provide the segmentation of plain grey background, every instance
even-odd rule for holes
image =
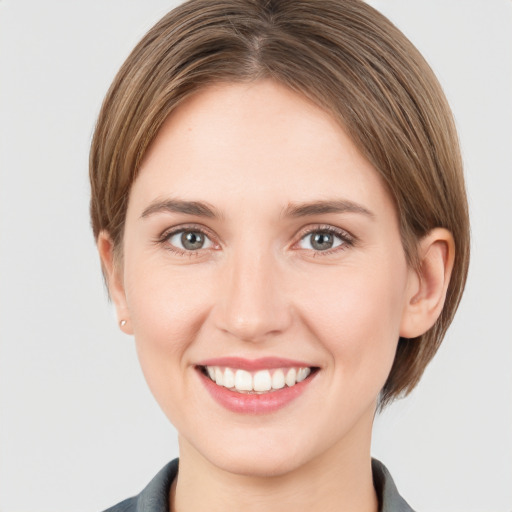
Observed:
[[[118,331],[112,307],[107,302],[88,219],[87,150],[101,101],[117,69],[146,30],[177,2],[158,0],[98,0],[80,1],[0,0],[0,475],[0,512],[98,511],[140,491],[158,469],[177,454],[175,433],[147,390],[136,359],[133,340]],[[466,293],[455,321],[441,349],[415,393],[392,407],[376,420],[373,453],[387,464],[405,498],[420,512],[483,512],[512,510],[512,64],[512,4],[511,0],[372,0],[372,4],[392,19],[420,49],[437,73],[451,103],[458,124],[466,168],[472,223],[472,263]]]

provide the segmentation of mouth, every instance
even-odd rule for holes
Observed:
[[[254,371],[234,367],[214,365],[200,365],[196,367],[204,376],[217,385],[233,392],[243,394],[254,394],[258,395],[271,393],[293,387],[311,377],[318,371],[317,367],[298,366],[261,369]]]
[[[239,357],[223,357],[196,362],[195,369],[206,390],[213,400],[226,409],[239,414],[258,415],[272,413],[290,405],[304,395],[312,396],[307,390],[317,388],[313,382],[320,371],[320,367],[308,366],[308,362],[272,357],[264,357],[253,360]]]

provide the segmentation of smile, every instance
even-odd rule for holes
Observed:
[[[303,381],[311,374],[313,368],[307,367],[297,367],[265,369],[253,372],[242,369],[228,367],[212,366],[203,366],[201,369],[204,375],[208,376],[211,381],[215,382],[218,386],[222,386],[238,393],[258,394],[271,392],[280,390],[286,387],[290,388]]]
[[[195,370],[208,394],[220,405],[230,411],[241,414],[265,414],[272,413],[287,406],[306,393],[308,388],[315,387],[313,383],[320,372],[320,368],[315,366],[308,366],[306,362],[270,357],[253,360],[234,357],[208,359],[195,365]]]

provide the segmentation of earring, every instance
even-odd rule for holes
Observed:
[[[123,319],[122,321],[121,319],[120,323],[119,321],[120,327],[124,327],[127,323],[127,321]]]

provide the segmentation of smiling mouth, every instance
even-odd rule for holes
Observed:
[[[198,366],[199,371],[219,386],[226,388],[234,392],[244,394],[259,394],[275,392],[284,388],[291,388],[310,377],[319,369],[315,367],[292,367],[265,369],[252,372],[246,370],[228,367],[214,366]]]

